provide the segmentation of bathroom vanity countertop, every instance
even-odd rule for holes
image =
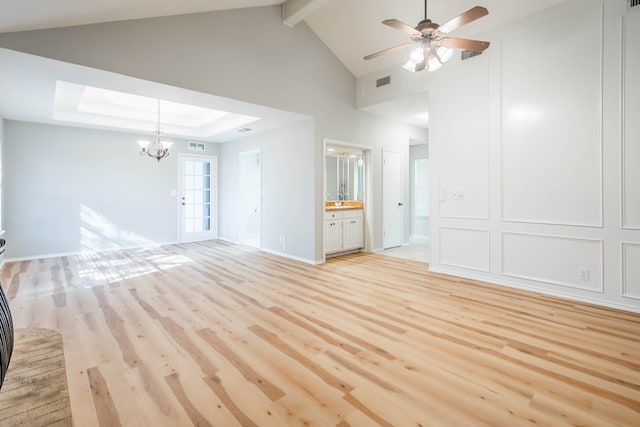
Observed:
[[[352,200],[354,201],[329,201],[325,202],[325,211],[333,211],[350,210],[354,210],[363,209],[364,205],[363,201]]]
[[[327,206],[325,207],[325,211],[332,211],[351,210],[361,210],[364,208],[361,206],[346,206],[342,205],[344,206]]]

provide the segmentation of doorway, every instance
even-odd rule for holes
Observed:
[[[383,152],[383,249],[401,246],[404,241],[404,199],[402,156],[402,152],[384,149]]]
[[[238,197],[239,203],[239,243],[257,248],[261,248],[261,153],[260,149],[239,152],[239,193]]]
[[[217,238],[217,157],[211,156],[179,155],[179,184],[180,194],[179,217],[179,242],[190,242],[208,240]]]

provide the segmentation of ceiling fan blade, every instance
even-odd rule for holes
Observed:
[[[422,34],[414,28],[396,19],[389,19],[382,21],[382,23],[395,29],[402,31],[411,36],[416,35],[418,36]]]
[[[488,15],[489,11],[485,8],[480,6],[475,6],[465,12],[442,25],[439,26],[438,31],[442,33],[449,33],[463,26],[484,16]]]
[[[481,52],[488,48],[491,42],[473,40],[460,38],[456,38],[446,37],[438,41],[438,45],[453,48],[457,48],[474,51]]]
[[[399,50],[409,46],[413,44],[414,43],[404,43],[400,45],[399,45],[376,52],[368,55],[362,59],[367,60],[375,58],[384,54]]]

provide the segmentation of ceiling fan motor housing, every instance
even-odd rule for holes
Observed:
[[[432,32],[436,30],[439,26],[438,24],[434,23],[429,19],[428,19],[421,20],[415,28],[415,29],[423,34],[427,34]]]

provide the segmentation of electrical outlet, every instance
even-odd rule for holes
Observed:
[[[580,268],[579,271],[579,280],[584,281],[589,281],[590,279],[590,270],[587,268]]]

